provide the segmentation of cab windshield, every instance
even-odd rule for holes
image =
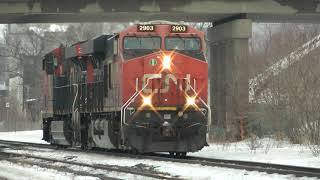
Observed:
[[[161,38],[159,37],[125,37],[124,40],[124,54],[125,59],[129,59],[141,56],[152,53],[152,52],[157,51],[161,48]]]
[[[166,50],[174,50],[181,53],[201,60],[205,60],[205,58],[203,53],[201,50],[201,43],[200,38],[196,37],[182,37],[177,36],[173,37],[166,37],[165,40],[165,46]]]
[[[165,45],[167,50],[188,50],[195,51],[200,50],[200,39],[195,37],[167,37],[165,40]]]

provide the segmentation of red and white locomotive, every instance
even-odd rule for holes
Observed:
[[[91,148],[95,147],[111,149],[119,149],[132,150],[138,152],[166,152],[175,153],[179,156],[202,149],[207,144],[206,135],[209,124],[209,108],[207,104],[208,96],[208,65],[204,57],[205,46],[203,33],[189,26],[169,23],[150,23],[134,25],[114,35],[103,35],[94,39],[78,43],[68,47],[60,47],[47,54],[43,61],[43,68],[45,72],[44,89],[45,104],[43,114],[43,138],[53,144]]]

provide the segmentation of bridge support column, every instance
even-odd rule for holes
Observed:
[[[210,66],[209,70],[210,84],[210,104],[212,110],[211,117],[212,122],[211,127],[210,138],[218,139],[239,140],[245,136],[245,125],[247,117],[248,107],[248,83],[249,79],[248,72],[248,64],[249,46],[248,42],[252,32],[252,21],[248,19],[232,19],[234,20],[220,22],[208,30],[208,36],[210,44],[210,58],[209,62]]]

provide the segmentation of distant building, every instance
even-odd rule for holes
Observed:
[[[8,91],[8,87],[5,81],[0,81],[0,95],[4,96],[6,94],[1,94],[4,93],[7,91]]]
[[[0,81],[0,91],[7,90],[6,82]]]

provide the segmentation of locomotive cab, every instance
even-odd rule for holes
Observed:
[[[122,37],[123,67],[123,82],[124,91],[123,98],[124,104],[122,120],[124,128],[122,135],[130,147],[140,152],[175,152],[180,153],[191,152],[199,150],[206,145],[206,136],[208,121],[209,108],[207,104],[207,80],[208,67],[204,57],[204,40],[203,33],[185,25],[163,24],[158,25],[136,25],[137,30],[145,29],[150,33],[143,33],[139,31],[132,33],[136,29],[133,28],[120,34],[120,40]]]

